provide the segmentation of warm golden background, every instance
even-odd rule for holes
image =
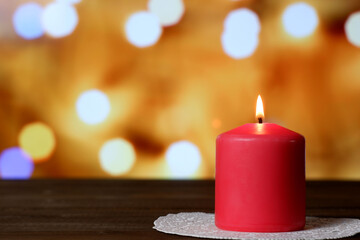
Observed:
[[[360,0],[305,1],[317,12],[318,22],[313,32],[304,37],[294,37],[285,30],[282,16],[286,8],[296,2],[281,0],[246,0],[242,1],[214,0],[208,1],[184,0],[184,14],[177,24],[162,28],[161,37],[154,45],[142,48],[134,46],[127,40],[125,25],[130,16],[136,12],[148,10],[148,0],[84,0],[73,5],[78,15],[78,23],[73,31],[66,36],[58,37],[48,32],[33,39],[25,39],[14,29],[14,14],[17,8],[30,1],[0,0],[0,152],[0,173],[4,178],[21,177],[16,172],[23,162],[10,157],[9,151],[22,147],[27,153],[25,159],[35,163],[34,171],[29,170],[26,177],[40,178],[59,177],[180,178],[214,178],[215,139],[218,134],[240,125],[255,121],[255,104],[258,93],[262,95],[265,107],[265,121],[277,123],[305,135],[307,147],[307,179],[360,179],[360,20],[355,20],[350,33],[345,32],[345,24],[350,15],[360,10]],[[248,8],[258,15],[261,25],[257,48],[251,56],[235,60],[224,52],[221,40],[227,15],[232,11],[241,8]],[[105,105],[98,108],[96,99],[92,102],[86,101],[88,114],[106,111],[106,96],[111,110],[104,120],[97,124],[88,124],[82,120],[76,107],[76,103],[85,91],[96,89],[105,94]],[[33,0],[45,9],[53,1]],[[307,24],[307,16],[299,22]],[[65,15],[60,23],[68,21]],[[353,37],[353,42],[349,41],[349,33]],[[16,175],[7,175],[7,170]]]

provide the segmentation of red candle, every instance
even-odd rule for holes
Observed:
[[[305,140],[302,135],[275,124],[267,123],[262,123],[263,114],[261,99],[259,95],[257,107],[257,116],[259,123],[244,125],[219,135],[216,141],[216,176],[215,199],[215,223],[217,227],[225,230],[251,232],[281,232],[299,230],[303,229],[305,222]]]

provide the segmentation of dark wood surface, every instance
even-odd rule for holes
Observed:
[[[214,181],[156,181],[134,180],[32,180],[28,181],[0,181],[0,239],[32,239],[36,240],[67,239],[83,240],[97,239],[102,240],[113,239],[196,239],[194,238],[164,234],[152,229],[154,221],[157,217],[171,213],[199,211],[204,212],[213,212],[214,204]],[[307,182],[307,216],[346,217],[360,218],[360,182],[330,182]],[[359,234],[350,239],[360,239]]]

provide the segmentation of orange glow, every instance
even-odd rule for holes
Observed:
[[[220,119],[216,118],[214,119],[213,119],[212,123],[212,127],[215,128],[220,128],[222,124],[222,121]]]
[[[0,49],[6,49],[6,54],[0,54],[0,153],[13,148],[26,153],[34,165],[33,178],[92,178],[171,179],[178,170],[176,164],[186,168],[187,159],[167,163],[166,152],[171,144],[184,140],[194,143],[201,155],[200,165],[185,178],[213,179],[216,168],[216,135],[250,122],[255,134],[262,135],[269,134],[268,124],[275,123],[306,136],[306,177],[310,180],[360,180],[360,107],[353,107],[360,102],[360,5],[341,0],[327,1],[308,0],[292,1],[272,1],[271,5],[266,2],[237,0],[211,1],[201,4],[197,1],[179,0],[108,1],[104,5],[102,0],[21,0],[17,1],[0,1],[0,11],[6,12],[6,20],[0,23]],[[253,118],[259,93],[265,94],[266,118]],[[146,11],[152,22],[129,23],[131,16]],[[44,10],[54,5],[65,7],[54,15],[45,16]],[[77,18],[77,24],[69,26],[68,16],[62,15],[64,11]],[[129,145],[109,144],[105,143],[121,139]],[[18,173],[24,165],[11,162]],[[48,130],[34,126],[35,122],[45,124]],[[0,179],[7,176],[1,174],[5,169],[0,166]],[[105,16],[106,20],[99,23],[99,15]],[[67,36],[58,38],[60,29]],[[20,11],[23,6],[31,6],[25,9],[26,15]],[[62,24],[57,28],[52,27],[56,23]],[[159,2],[167,3],[159,8]],[[142,47],[138,44],[152,45]]]
[[[263,103],[260,95],[258,95],[256,107],[256,118],[258,119],[262,119],[264,118],[264,114]]]

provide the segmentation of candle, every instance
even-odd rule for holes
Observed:
[[[302,135],[275,124],[269,123],[262,123],[264,116],[262,102],[259,94],[257,105],[257,113],[258,123],[246,124],[219,135],[216,141],[216,169],[215,204],[215,223],[218,228],[226,230],[250,232],[281,232],[299,230],[303,229],[305,222],[305,140]]]

